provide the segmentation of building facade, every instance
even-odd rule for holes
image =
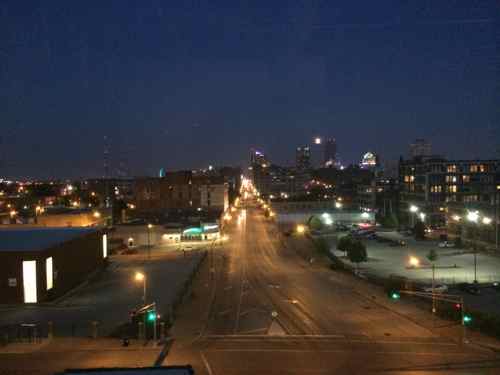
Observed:
[[[337,157],[337,146],[335,138],[329,138],[325,140],[324,145],[324,155],[323,162],[325,167],[329,167],[330,168],[335,166],[336,165]]]
[[[307,170],[311,168],[311,152],[310,147],[306,146],[296,147],[296,169],[299,170]]]
[[[104,264],[108,254],[107,234],[97,230],[81,228],[10,228],[0,230],[0,273],[2,279],[0,283],[0,303],[39,303],[62,295],[83,281],[93,271]]]
[[[206,209],[212,211],[218,211],[222,212],[226,210],[229,204],[228,197],[228,186],[223,176],[194,176],[191,171],[169,172],[162,178],[139,178],[135,180],[134,196],[133,200],[136,206],[137,212],[154,213],[160,214],[172,210],[189,210]]]
[[[413,214],[419,211],[428,223],[436,225],[446,225],[451,216],[470,210],[477,210],[486,215],[492,215],[498,200],[498,191],[500,184],[500,160],[449,160],[439,157],[419,157],[409,160],[400,160],[399,167],[400,201],[400,212],[408,217],[407,222],[411,222],[410,206],[415,206]]]

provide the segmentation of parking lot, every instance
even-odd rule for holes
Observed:
[[[445,284],[451,293],[463,295],[468,305],[478,308],[484,311],[500,313],[500,292],[490,287],[493,282],[500,281],[500,257],[481,253],[477,253],[477,277],[480,287],[480,295],[474,295],[458,290],[457,284],[466,282],[471,284],[474,280],[474,255],[470,250],[453,248],[440,248],[437,241],[417,241],[413,238],[394,232],[378,232],[377,235],[391,240],[402,240],[406,242],[406,246],[391,246],[389,242],[380,242],[374,239],[363,241],[367,247],[368,261],[359,265],[360,271],[382,277],[401,276],[429,286],[432,282],[432,273],[431,262],[427,260],[427,256],[432,248],[436,251],[438,258],[435,262],[435,274],[436,284]],[[332,253],[338,257],[344,262],[350,264],[343,252],[336,250],[336,237],[324,237],[329,241]],[[411,256],[418,259],[420,264],[416,267],[411,267],[409,261]]]
[[[111,335],[120,325],[130,320],[129,314],[131,310],[141,306],[144,289],[142,282],[134,280],[134,274],[139,271],[147,277],[147,303],[156,302],[160,314],[167,314],[170,306],[202,258],[203,252],[193,251],[184,253],[180,251],[165,251],[160,248],[152,248],[150,260],[145,248],[135,255],[119,255],[111,257],[109,267],[89,283],[78,288],[71,294],[56,302],[42,305],[36,305],[0,306],[0,326],[34,323],[39,324],[41,333],[45,331],[49,321],[53,323],[54,333],[59,336],[91,336],[93,322],[97,320],[99,336]]]

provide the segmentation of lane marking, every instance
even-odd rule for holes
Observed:
[[[200,353],[202,360],[209,375],[215,375],[215,374],[212,370],[212,369],[207,360],[206,357],[203,352],[200,351]]]
[[[348,352],[353,353],[352,349],[342,349],[320,350],[311,350],[289,349],[210,349],[205,352],[222,352],[235,353],[239,352],[244,353],[312,353],[343,353]],[[429,356],[467,356],[476,357],[477,354],[461,352],[462,353],[454,352],[441,353],[431,352],[414,352],[410,350],[408,351],[382,351],[370,352],[371,354],[382,355],[405,355],[412,354],[410,355]]]

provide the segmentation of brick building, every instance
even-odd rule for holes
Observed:
[[[87,228],[32,228],[0,229],[0,303],[33,303],[42,302],[62,295],[83,281],[93,271],[104,264],[107,257],[107,235],[100,231]]]

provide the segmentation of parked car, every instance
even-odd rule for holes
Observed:
[[[457,285],[459,289],[460,290],[467,293],[474,295],[478,295],[481,294],[480,288],[476,285],[471,283],[461,283]]]
[[[406,246],[406,242],[403,240],[392,240],[390,244],[390,246],[394,247],[401,246]]]
[[[434,293],[444,293],[448,291],[448,289],[447,285],[443,284],[438,284],[434,286]],[[432,293],[433,289],[432,286],[430,286],[428,287],[423,288],[423,289],[425,292]]]
[[[447,241],[442,241],[444,242],[440,242],[438,245],[439,248],[451,248],[455,247],[455,244],[453,242]]]

